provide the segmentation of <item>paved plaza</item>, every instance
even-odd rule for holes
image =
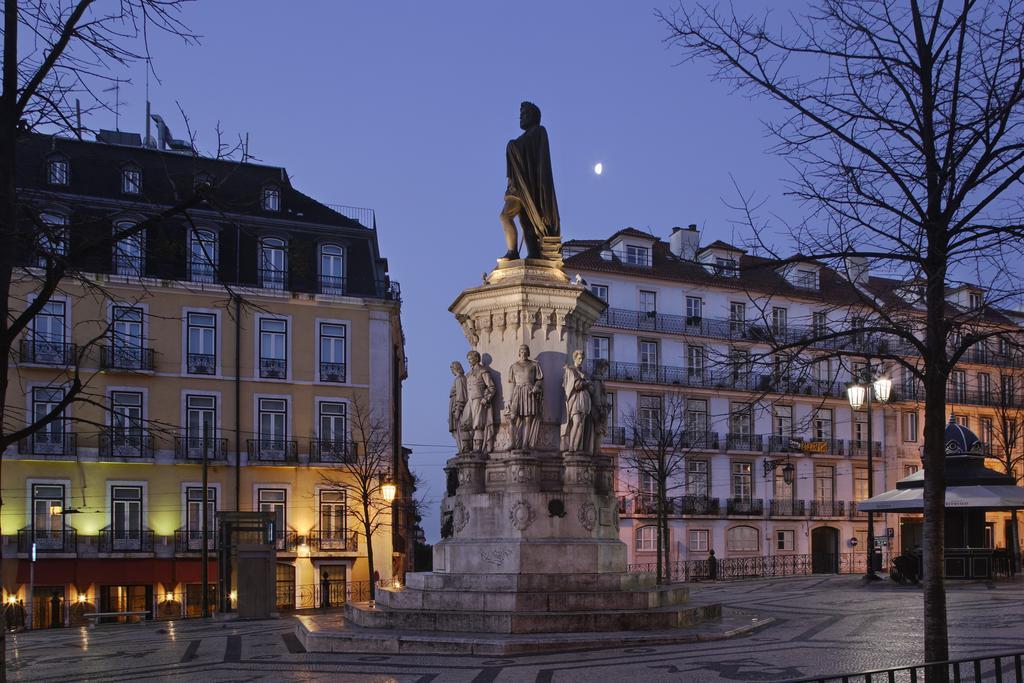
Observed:
[[[882,583],[863,588],[857,576],[831,576],[748,581],[694,586],[694,599],[703,602],[721,601],[724,605],[776,619],[775,623],[748,636],[727,640],[668,646],[610,647],[604,650],[501,658],[409,655],[306,654],[295,635],[294,618],[256,622],[165,622],[13,634],[8,641],[9,677],[17,681],[243,681],[401,681],[417,682],[588,681],[762,681],[785,680],[819,673],[860,670],[920,662],[922,622],[921,589]],[[948,595],[953,657],[1024,650],[1024,581],[952,584]]]

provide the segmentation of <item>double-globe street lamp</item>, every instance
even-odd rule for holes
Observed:
[[[884,404],[890,400],[892,383],[888,377],[879,374],[872,381],[870,363],[865,369],[861,378],[855,378],[847,390],[848,398],[852,409],[856,411],[866,408],[867,418],[867,436],[868,499],[874,496],[873,442],[873,423],[872,406],[874,401]],[[875,561],[876,557],[874,530],[874,513],[868,510],[867,551],[867,570],[864,578],[870,580],[877,580]]]

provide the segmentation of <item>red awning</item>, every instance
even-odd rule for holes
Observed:
[[[37,559],[34,572],[34,585],[58,585],[71,584],[82,587],[95,583],[106,585],[149,585],[159,583],[168,588],[179,583],[199,583],[201,578],[201,563],[200,559],[161,559],[151,558],[129,559],[125,558],[111,559],[54,559]],[[26,559],[19,559],[17,581],[22,584],[29,584],[31,562]],[[209,574],[211,582],[217,579],[217,563],[211,559],[209,563]]]

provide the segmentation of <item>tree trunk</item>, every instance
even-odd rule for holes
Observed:
[[[1021,572],[1021,553],[1018,520],[1018,511],[1015,509],[1011,511],[1011,529],[1010,538],[1007,539],[1007,543],[1010,553],[1010,560],[1014,572]]]
[[[369,513],[369,503],[365,495],[362,500],[364,536],[366,540],[368,566],[369,586],[369,598],[371,601],[375,600],[374,557],[372,542],[372,538],[371,519]]]

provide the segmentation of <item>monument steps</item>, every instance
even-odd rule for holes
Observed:
[[[659,589],[634,591],[534,592],[513,591],[501,592],[474,590],[423,590],[407,589],[378,591],[377,608],[396,610],[437,609],[453,611],[496,610],[505,610],[561,612],[648,609],[684,604],[689,598],[689,589],[682,586],[666,586]]]

